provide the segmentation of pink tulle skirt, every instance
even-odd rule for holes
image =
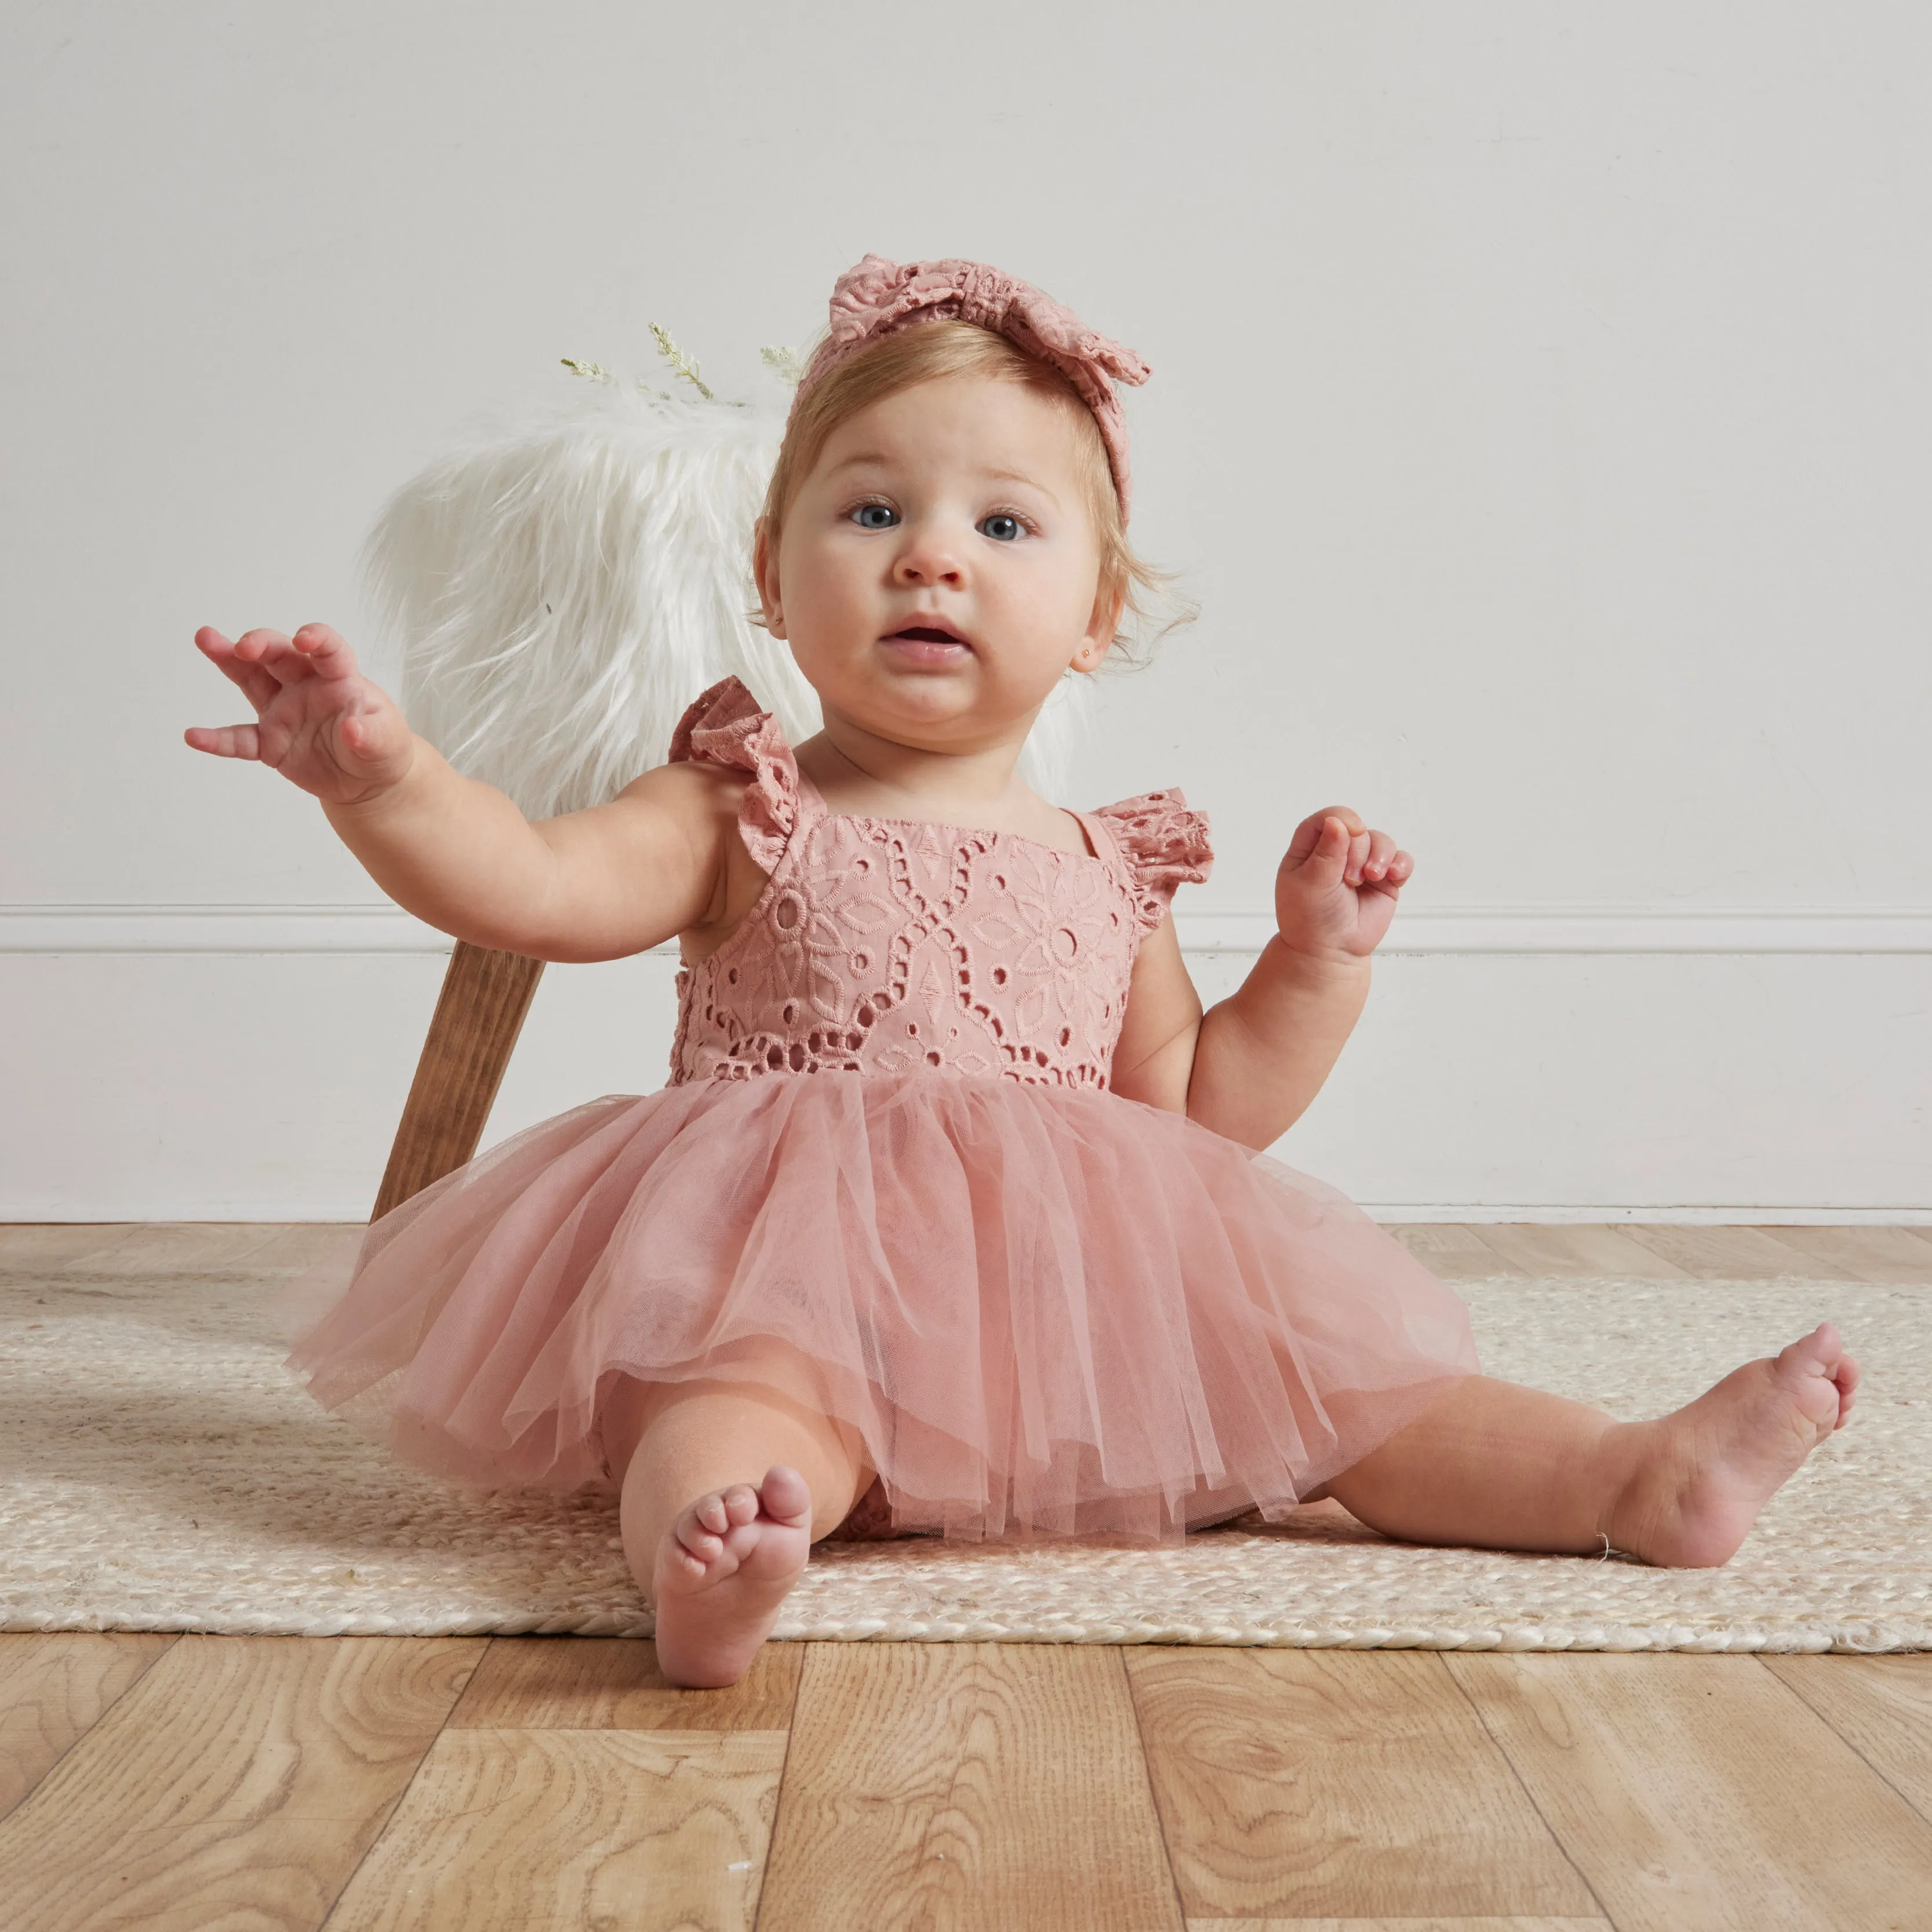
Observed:
[[[647,1096],[609,1096],[535,1126],[485,1153],[370,1226],[346,1284],[291,1357],[322,1403],[377,1414],[400,1455],[466,1483],[573,1488],[610,1481],[599,1414],[618,1378],[776,1384],[773,1360],[808,1374],[827,1412],[856,1430],[879,1480],[872,1502],[894,1528],[967,1537],[1106,1532],[1166,1540],[1252,1507],[1276,1519],[1401,1427],[1477,1361],[1463,1302],[1336,1190],[1177,1114],[1104,1092],[982,1078],[826,1072],[675,1085]]]

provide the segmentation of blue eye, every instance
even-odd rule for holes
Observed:
[[[898,514],[889,506],[879,502],[872,502],[860,506],[850,513],[851,519],[865,530],[879,530],[892,527],[898,520]]]
[[[983,535],[999,542],[1012,542],[1022,534],[1024,527],[1018,518],[1010,513],[994,513],[982,520],[977,527]]]

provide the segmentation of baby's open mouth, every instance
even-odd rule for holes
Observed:
[[[890,634],[896,638],[909,640],[943,644],[963,644],[966,641],[952,632],[931,626],[918,626],[908,627]]]

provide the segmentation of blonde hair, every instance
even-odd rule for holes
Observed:
[[[1170,578],[1140,560],[1128,543],[1106,448],[1092,413],[1070,381],[998,333],[955,318],[917,323],[884,337],[839,363],[806,394],[788,425],[758,525],[769,544],[776,548],[787,512],[833,431],[865,408],[922,382],[959,375],[1018,382],[1064,406],[1075,432],[1085,498],[1100,553],[1096,595],[1117,606],[1115,655],[1134,663],[1130,633],[1118,628],[1122,617],[1143,620]],[[1162,630],[1194,614],[1184,608]]]

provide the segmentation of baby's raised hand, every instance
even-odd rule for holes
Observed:
[[[212,627],[203,627],[194,636],[196,646],[247,697],[257,713],[256,723],[218,728],[191,728],[184,734],[188,746],[214,755],[260,760],[328,804],[362,803],[397,783],[410,768],[413,736],[395,703],[359,672],[348,644],[326,625],[310,623],[289,638],[271,629],[253,629],[231,642]]]
[[[1386,832],[1370,830],[1352,809],[1337,806],[1312,814],[1298,826],[1277,874],[1275,902],[1282,943],[1297,952],[1332,959],[1364,958],[1381,942],[1392,919],[1400,888],[1412,875],[1414,861]]]

